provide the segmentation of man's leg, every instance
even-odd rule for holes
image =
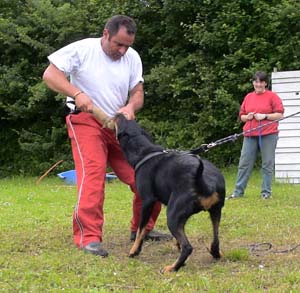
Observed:
[[[106,168],[106,162],[107,152],[105,144],[101,134],[101,127],[90,114],[85,113],[81,113],[77,115],[71,115],[67,117],[67,123],[69,135],[71,141],[73,154],[76,170],[77,180],[78,198],[73,217],[73,223],[74,241],[77,247],[85,249],[86,246],[90,244],[102,242],[103,211],[104,191],[104,187]]]
[[[132,208],[133,213],[131,221],[131,231],[137,231],[139,224],[140,220],[141,212],[142,201],[140,195],[139,195],[135,185],[135,174],[133,169],[126,160],[122,152],[119,144],[112,134],[111,143],[109,147],[108,161],[113,170],[120,180],[126,184],[129,185],[134,194],[133,201],[133,210]],[[152,214],[146,228],[149,231],[153,230],[156,221],[159,215],[161,208],[161,204],[157,201],[154,206]]]

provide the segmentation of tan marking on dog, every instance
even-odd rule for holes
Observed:
[[[160,273],[161,271],[161,274],[174,272],[175,270],[175,269],[174,265],[168,265],[170,266],[166,266],[162,269],[161,269]]]
[[[167,273],[170,272],[174,272],[175,270],[176,264],[177,266],[178,258],[172,265],[168,265],[166,266],[160,270],[161,274]]]
[[[161,269],[160,271],[162,274],[172,272],[174,272],[179,260],[179,256],[174,263],[170,265],[168,265]]]
[[[198,199],[200,204],[204,209],[204,210],[208,210],[215,204],[219,201],[219,196],[217,192],[215,192],[208,197],[203,197],[201,195]]]
[[[147,231],[146,232],[146,228],[143,228],[143,229],[141,232],[140,229],[138,229],[135,241],[132,247],[131,247],[129,255],[132,256],[134,256],[140,245],[145,236]]]

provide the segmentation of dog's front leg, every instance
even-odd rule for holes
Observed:
[[[133,245],[130,250],[129,255],[129,257],[133,257],[139,255],[139,252],[140,254],[142,248],[143,240],[145,237],[147,232],[146,227],[142,229],[143,230],[138,229],[135,241]]]
[[[148,222],[152,213],[154,204],[156,201],[152,194],[148,193],[145,195],[144,193],[144,196],[142,204],[141,218],[140,222],[135,241],[130,251],[129,256],[129,257],[133,257],[137,255],[141,252],[143,241],[147,233],[146,228]],[[142,194],[141,191],[140,194]]]

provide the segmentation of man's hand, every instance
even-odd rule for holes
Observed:
[[[87,112],[92,113],[93,111],[93,104],[91,99],[83,92],[78,95],[77,95],[75,99],[75,103],[77,108],[78,109],[83,112]]]
[[[258,121],[266,119],[266,114],[259,113],[255,113],[254,116],[254,118]]]
[[[133,107],[129,104],[121,108],[116,112],[119,113],[120,113],[124,115],[127,120],[133,120],[135,119],[135,115]]]

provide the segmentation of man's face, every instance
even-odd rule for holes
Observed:
[[[110,37],[109,33],[105,28],[103,32],[102,43],[102,48],[105,53],[113,60],[118,60],[125,54],[128,49],[133,43],[135,39],[135,35],[133,34],[131,35],[127,34],[127,31],[125,27],[121,27],[116,35]]]

